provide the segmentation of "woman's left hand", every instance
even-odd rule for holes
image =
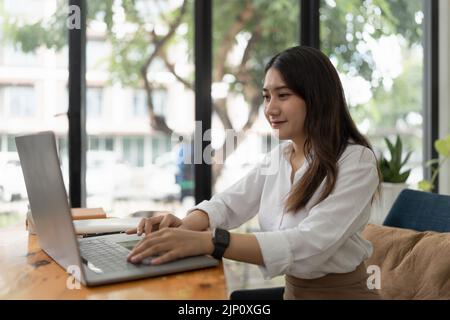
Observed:
[[[177,228],[165,228],[158,231],[151,233],[138,243],[128,256],[127,260],[133,263],[139,263],[146,257],[159,255],[159,257],[153,259],[151,263],[154,264],[160,264],[164,263],[185,257],[209,254],[213,253],[212,232],[201,232],[188,230]]]

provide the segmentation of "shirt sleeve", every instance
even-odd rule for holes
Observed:
[[[255,234],[261,249],[265,265],[260,267],[264,277],[268,279],[283,274],[289,274],[290,269],[295,265],[295,271],[304,274],[310,274],[315,272],[319,266],[332,256],[346,240],[361,229],[368,222],[369,216],[361,215],[370,202],[379,183],[376,158],[370,149],[366,148],[362,151],[358,149],[341,158],[338,165],[339,169],[338,175],[334,190],[322,201],[310,209],[307,217],[294,228],[284,230],[268,232],[259,232]]]
[[[204,200],[194,207],[188,210],[187,214],[198,209],[207,213],[209,218],[210,228],[232,229],[241,225],[256,215],[259,211],[262,191],[266,176],[265,171],[270,165],[270,161],[271,155],[269,154],[246,175],[224,191],[215,195],[209,200]]]

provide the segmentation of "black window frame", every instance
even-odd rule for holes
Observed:
[[[69,81],[68,86],[69,90],[68,127],[68,151],[69,173],[69,191],[70,205],[73,207],[86,207],[86,155],[87,145],[86,122],[86,32],[87,28],[86,24],[87,6],[86,0],[69,0],[69,6],[78,6],[80,14],[80,29],[73,28],[69,30],[68,40],[69,62]]]
[[[423,0],[424,15],[423,34],[424,65],[423,70],[423,113],[424,117],[423,134],[423,164],[428,160],[440,157],[434,147],[434,142],[439,138],[439,0]],[[424,178],[430,181],[432,174],[431,169],[424,165]],[[437,175],[432,191],[438,194],[439,190],[439,176]]]

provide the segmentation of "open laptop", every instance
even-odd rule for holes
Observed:
[[[53,132],[43,132],[35,134],[19,136],[15,139],[23,173],[32,213],[41,248],[63,268],[70,271],[84,285],[93,286],[136,279],[164,275],[179,272],[215,266],[219,264],[217,260],[208,256],[199,256],[185,258],[161,265],[151,265],[151,258],[147,258],[144,262],[138,265],[127,262],[126,257],[129,252],[142,237],[135,235],[117,234],[86,238],[77,238],[75,232],[67,195],[64,184],[57,151],[55,136]],[[81,272],[72,272],[77,269]]]

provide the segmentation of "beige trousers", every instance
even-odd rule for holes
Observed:
[[[339,274],[335,273],[326,275],[320,278],[314,279],[302,279],[286,275],[285,278],[286,286],[285,284],[284,300],[297,300],[295,299],[307,300],[379,300],[380,297],[376,290],[369,290],[367,284],[367,279],[369,275],[366,271],[365,263],[363,262],[352,272]]]

